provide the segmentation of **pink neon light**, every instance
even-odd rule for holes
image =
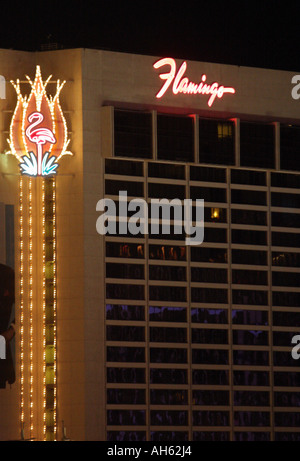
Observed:
[[[42,145],[46,144],[46,142],[50,142],[52,144],[56,144],[56,139],[53,133],[50,129],[41,127],[34,130],[32,129],[43,121],[44,117],[42,113],[38,112],[35,112],[29,115],[28,120],[31,124],[27,128],[25,133],[29,140],[37,145],[38,169],[38,175],[42,175],[42,164],[43,152]],[[36,120],[35,122],[31,123],[35,118]]]
[[[201,80],[198,84],[191,81],[186,77],[184,75],[187,68],[187,64],[184,60],[176,75],[176,61],[172,58],[163,58],[152,65],[156,69],[166,65],[170,65],[170,71],[167,73],[162,73],[158,76],[163,80],[166,80],[160,90],[156,95],[156,98],[161,98],[173,82],[172,91],[176,96],[179,93],[192,94],[210,95],[208,102],[208,106],[211,107],[217,96],[220,100],[226,93],[235,94],[235,89],[231,87],[225,87],[216,82],[209,84],[205,83],[207,78],[205,74],[202,75]]]

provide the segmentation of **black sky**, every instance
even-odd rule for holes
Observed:
[[[67,2],[54,0],[45,2],[27,1],[2,3],[0,14],[0,47],[32,51],[40,50],[42,44],[54,42],[65,48],[81,47],[86,48],[96,48],[161,56],[166,56],[212,62],[300,71],[300,0],[263,0],[259,2],[246,0],[209,1],[193,0],[170,1],[166,0],[128,0],[118,1],[114,0],[80,1]]]

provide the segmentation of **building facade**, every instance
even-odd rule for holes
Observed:
[[[72,440],[151,440],[155,441],[250,440],[300,440],[300,378],[298,361],[292,357],[292,339],[299,331],[300,281],[300,161],[298,157],[300,142],[300,102],[291,96],[294,73],[205,63],[95,50],[78,49],[36,53],[2,50],[0,72],[6,79],[6,99],[0,100],[1,115],[0,202],[15,209],[14,236],[14,263],[16,287],[15,383],[0,390],[0,439],[20,439],[20,422],[25,438],[43,439],[48,400],[43,398],[43,353],[55,345],[55,439],[62,438],[62,424]],[[30,242],[40,242],[41,212],[42,178],[23,178],[24,197],[33,196],[31,215],[20,224],[20,171],[16,159],[5,154],[10,121],[16,104],[16,93],[8,81],[20,79],[26,93],[26,74],[33,79],[36,65],[40,65],[43,76],[67,81],[60,97],[69,132],[71,155],[62,159],[55,180],[56,264],[56,341],[43,343],[41,331],[42,268],[39,247],[30,254]],[[152,199],[192,199],[194,224],[196,199],[204,199],[204,242],[199,245],[186,245],[185,234],[176,232],[173,213],[169,232],[151,233],[151,215],[148,232],[136,234],[120,231],[120,191],[126,191],[128,202],[139,197],[149,204]],[[102,212],[96,205],[103,198],[114,200],[116,207],[116,231],[101,236],[95,225]],[[20,276],[20,257],[25,266]],[[20,336],[21,313],[24,330]],[[25,241],[22,254],[19,242]]]

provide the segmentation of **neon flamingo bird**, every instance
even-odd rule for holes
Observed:
[[[42,166],[43,150],[42,146],[48,142],[52,144],[56,144],[56,139],[53,133],[50,129],[41,127],[33,130],[33,128],[40,124],[44,118],[43,114],[39,112],[34,112],[28,116],[28,120],[31,124],[26,129],[25,133],[29,140],[37,145],[37,159],[38,169],[37,174],[42,176]],[[32,121],[36,119],[35,123]]]

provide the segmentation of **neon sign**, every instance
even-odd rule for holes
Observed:
[[[20,89],[20,81],[11,82],[15,89],[18,97],[16,107],[11,121],[10,130],[10,138],[7,140],[10,147],[8,154],[12,154],[17,158],[20,163],[21,174],[31,176],[49,176],[57,173],[58,161],[64,154],[71,154],[67,149],[70,140],[67,137],[67,128],[65,119],[60,106],[59,95],[65,83],[58,80],[56,83],[56,92],[54,97],[46,95],[46,87],[51,77],[50,75],[45,82],[43,82],[39,65],[37,65],[35,79],[33,83],[28,76],[26,77],[31,86],[31,92],[29,96],[22,96]]]
[[[153,64],[154,69],[158,69],[163,66],[167,65],[171,66],[169,72],[160,74],[159,77],[163,80],[167,80],[156,95],[156,98],[161,98],[173,82],[172,91],[175,96],[179,93],[190,94],[210,95],[207,103],[210,108],[217,97],[220,99],[227,93],[235,94],[235,89],[231,87],[226,87],[216,82],[209,84],[206,83],[207,76],[203,74],[199,83],[195,83],[191,81],[186,77],[184,75],[187,68],[187,63],[184,61],[181,65],[177,73],[176,72],[176,61],[172,58],[163,58]]]

